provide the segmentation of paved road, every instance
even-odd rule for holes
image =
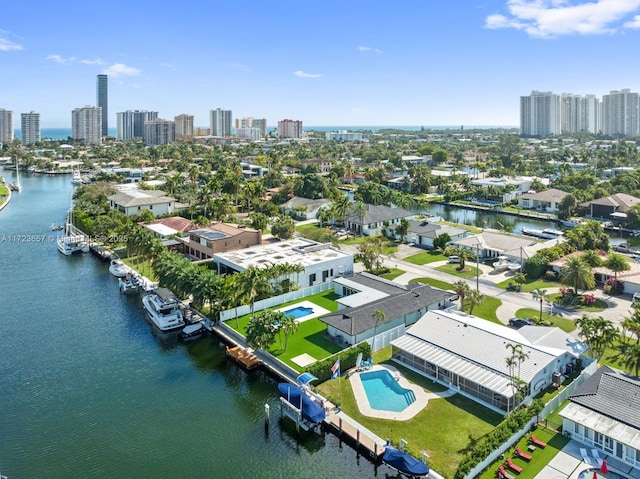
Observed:
[[[507,273],[495,274],[491,267],[481,264],[482,274],[477,279],[464,279],[472,289],[477,287],[483,295],[501,299],[502,304],[497,311],[498,318],[507,325],[509,318],[514,316],[516,311],[523,308],[532,308],[538,310],[540,304],[532,298],[531,293],[523,293],[509,292],[494,285],[509,277]],[[394,280],[401,284],[407,284],[410,280],[421,277],[427,277],[437,279],[451,284],[461,278],[435,269],[435,268],[447,262],[436,262],[420,266],[404,261],[403,258],[424,251],[423,249],[406,245],[400,245],[397,253],[391,257],[383,256],[383,264],[387,267],[395,267],[406,272]],[[619,325],[624,318],[630,314],[631,298],[626,295],[619,297],[611,297],[605,294],[599,289],[594,293],[596,297],[607,302],[609,307],[601,312],[591,314],[611,320],[615,325]],[[563,309],[553,306],[553,314],[575,319],[582,316],[582,312]],[[357,246],[340,244],[341,250],[357,255]],[[551,306],[546,304],[542,307],[544,312],[551,312]],[[547,293],[553,293],[558,292],[560,288],[548,288]],[[577,336],[577,329],[573,334]]]

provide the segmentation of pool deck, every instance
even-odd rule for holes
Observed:
[[[349,373],[349,377],[359,411],[365,416],[383,419],[405,421],[412,418],[427,406],[429,399],[443,398],[456,394],[452,389],[441,393],[427,393],[423,388],[411,383],[393,366],[386,364],[376,365],[366,370],[357,371],[353,370]],[[402,411],[398,412],[375,409],[371,408],[367,395],[360,379],[360,374],[376,371],[386,370],[397,380],[399,385],[404,388],[413,391],[416,400]]]
[[[310,301],[306,300],[298,303],[293,304],[274,310],[278,312],[282,311],[282,312],[300,307],[309,308],[313,310],[313,313],[306,315],[296,319],[297,322],[303,322],[307,320],[315,318],[330,313],[330,311]]]

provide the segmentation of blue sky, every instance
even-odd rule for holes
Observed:
[[[208,126],[208,110],[217,108],[232,109],[234,118],[248,116],[267,118],[270,127],[283,118],[302,120],[305,125],[519,125],[519,97],[535,90],[599,95],[624,88],[640,91],[640,0],[408,0],[403,2],[342,0],[264,2],[259,0],[184,2],[156,0],[94,2],[37,0],[28,7],[22,2],[7,2],[0,17],[0,108],[14,110],[14,115],[31,110],[40,111],[42,127],[70,127],[71,109],[95,102],[95,76],[101,72],[109,75],[109,123],[114,128],[116,112],[131,109],[157,110],[167,120],[182,112],[194,115],[196,126]]]

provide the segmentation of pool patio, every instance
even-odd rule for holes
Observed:
[[[428,400],[452,395],[456,392],[449,390],[442,393],[426,393],[423,388],[411,383],[393,366],[386,364],[372,366],[369,370],[361,371],[352,370],[349,374],[349,378],[357,406],[362,415],[375,418],[403,421],[408,420],[412,418],[427,406]],[[387,370],[398,382],[400,386],[413,392],[415,396],[415,401],[402,411],[398,412],[380,410],[371,408],[370,404],[360,378],[360,374],[379,370]]]
[[[296,308],[309,308],[314,311],[310,314],[306,315],[296,319],[297,322],[302,322],[318,317],[322,316],[329,313],[330,311],[308,300],[305,300],[300,302],[276,309],[273,311],[282,312],[287,311]]]

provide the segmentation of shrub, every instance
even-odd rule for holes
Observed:
[[[536,255],[532,257],[525,260],[523,270],[528,279],[536,279],[542,276],[545,272],[547,268],[548,260],[541,256]]]
[[[371,357],[371,346],[366,342],[362,342],[351,348],[342,351],[321,361],[311,364],[305,370],[318,378],[318,384],[323,382],[331,378],[331,368],[337,359],[340,358],[340,362],[341,372],[355,367],[358,354],[362,353],[363,357],[367,358]]]
[[[618,281],[613,278],[606,279],[603,289],[605,293],[614,295],[621,294],[624,290],[624,286],[622,282]]]
[[[584,294],[582,298],[582,304],[588,306],[589,306],[595,303],[595,299],[596,299],[594,294]]]

